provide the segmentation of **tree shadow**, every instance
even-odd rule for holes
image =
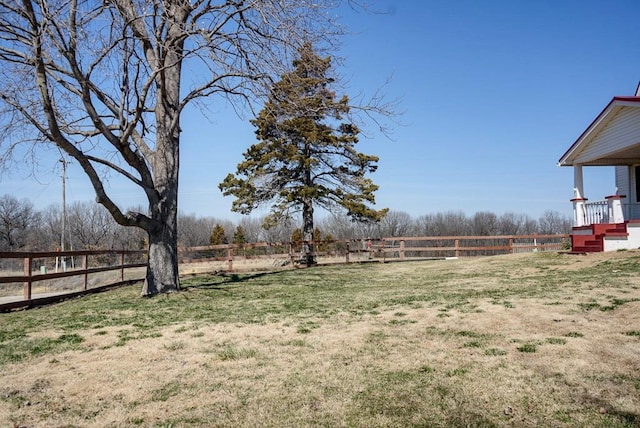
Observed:
[[[626,425],[636,427],[640,427],[640,414],[632,412],[623,411],[617,408],[612,405],[607,401],[600,398],[592,397],[585,397],[585,401],[589,402],[595,406],[604,415],[608,415],[616,419]]]
[[[224,279],[220,282],[205,282],[193,285],[188,285],[183,287],[184,290],[193,289],[203,289],[212,290],[229,291],[234,287],[229,287],[230,284],[238,284],[269,275],[280,273],[280,271],[269,271],[267,272],[243,273],[237,273],[217,272],[212,275]]]

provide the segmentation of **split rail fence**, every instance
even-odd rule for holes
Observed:
[[[97,250],[91,251],[41,252],[0,252],[0,312],[27,306],[36,306],[66,298],[143,280],[146,266],[146,250]],[[416,237],[396,237],[354,240],[337,240],[313,242],[313,254],[318,264],[343,263],[383,262],[461,257],[477,255],[491,255],[541,251],[559,251],[569,249],[569,234],[527,235]],[[254,270],[268,271],[299,265],[304,255],[302,242],[283,243],[260,243],[232,244],[179,248],[179,261],[181,274],[221,271],[228,272]],[[192,267],[201,265],[200,271]]]

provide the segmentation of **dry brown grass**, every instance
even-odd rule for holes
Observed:
[[[565,256],[522,255],[370,266],[371,277],[362,279],[375,295],[353,297],[358,301],[380,301],[379,305],[340,308],[334,313],[309,310],[278,316],[258,323],[209,321],[200,317],[158,327],[150,335],[122,343],[123,330],[133,330],[134,326],[89,326],[73,330],[84,339],[81,348],[0,366],[0,426],[50,427],[201,426],[636,426],[640,423],[640,338],[633,333],[640,331],[640,277],[636,274],[606,282],[629,268],[629,260],[637,260],[639,252],[620,252],[583,257]],[[432,290],[434,299],[415,299],[416,295],[405,292],[402,284],[417,276]],[[531,277],[543,274],[559,278],[558,284],[548,284],[548,291],[532,292]],[[57,337],[64,331],[44,328],[29,336]],[[594,269],[589,279],[571,280],[574,273]],[[239,287],[253,287],[249,281]]]

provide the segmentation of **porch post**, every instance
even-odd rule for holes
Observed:
[[[573,203],[574,227],[578,227],[588,225],[586,209],[586,204],[587,200],[584,196],[584,191],[582,165],[578,164],[574,164],[574,198],[570,200]]]
[[[574,198],[584,198],[583,170],[582,164],[574,164]]]
[[[625,195],[619,195],[614,195],[608,196],[604,198],[607,200],[608,206],[609,222],[615,224],[624,223],[624,217],[622,205],[622,199],[625,198]]]

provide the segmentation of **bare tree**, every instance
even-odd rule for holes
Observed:
[[[358,236],[357,223],[355,223],[347,216],[341,213],[332,213],[327,217],[323,218],[318,221],[318,225],[321,230],[337,239],[350,239],[363,238],[363,236]]]
[[[562,216],[559,212],[551,210],[546,210],[538,221],[538,231],[542,234],[570,233],[572,228],[572,220],[566,216]]]
[[[421,236],[459,236],[468,235],[470,231],[469,221],[465,213],[461,211],[450,211],[442,213],[442,212],[420,216],[416,221],[416,233]]]
[[[481,211],[474,214],[470,221],[472,235],[485,236],[494,235],[498,233],[498,218],[496,214],[492,212],[485,211]]]
[[[148,236],[148,267],[142,295],[179,290],[177,246],[178,184],[181,115],[188,105],[215,94],[234,100],[251,101],[269,87],[270,77],[280,76],[303,40],[327,47],[340,32],[328,10],[338,5],[332,0],[229,1],[225,0],[105,0],[101,2],[82,0],[0,0],[0,89],[1,131],[10,138],[1,156],[7,161],[18,143],[31,143],[32,152],[37,154],[43,145],[54,145],[76,161],[87,175],[95,191],[97,202],[103,205],[120,225],[142,228]],[[103,182],[105,171],[122,176],[145,196],[148,210],[126,211],[116,203]],[[182,72],[188,66],[189,74]]]
[[[78,250],[93,249],[114,248],[118,226],[108,212],[103,206],[94,204],[89,202],[76,202],[67,208],[67,223],[69,240],[72,245],[71,249]]]
[[[25,199],[21,201],[10,195],[5,195],[0,198],[0,248],[4,251],[13,251],[27,247],[29,243],[31,231],[36,227],[39,220],[39,213],[36,212],[31,202]]]
[[[511,212],[507,212],[500,216],[498,220],[498,228],[499,234],[506,235],[513,235],[534,233],[536,230],[536,221],[532,219],[525,214],[518,214]]]
[[[36,249],[40,251],[52,251],[60,248],[60,244],[62,223],[62,214],[60,206],[53,203],[40,212],[40,221],[36,232],[37,238],[36,237],[37,242]]]
[[[247,242],[254,242],[267,241],[263,238],[264,232],[262,225],[262,221],[260,219],[248,217],[243,216],[240,220],[238,226],[241,226],[244,231],[244,235]]]
[[[178,241],[180,246],[188,247],[209,245],[209,241],[212,230],[217,223],[222,223],[225,228],[229,226],[225,223],[232,223],[225,220],[221,220],[210,217],[198,217],[194,214],[180,214],[178,218]]]
[[[391,210],[386,215],[378,224],[372,225],[375,232],[370,234],[370,235],[378,237],[392,237],[411,236],[414,231],[414,223],[412,217],[407,213],[403,211],[397,211]]]

